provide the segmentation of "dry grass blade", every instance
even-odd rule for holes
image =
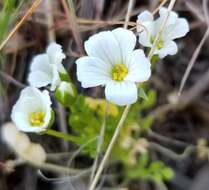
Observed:
[[[163,0],[157,8],[153,11],[152,10],[152,15],[154,15],[158,12],[160,8],[166,4],[167,0]]]
[[[0,51],[1,51],[10,38],[14,35],[17,30],[19,29],[29,16],[31,16],[40,4],[43,1],[41,0],[36,0],[32,5],[30,8],[23,17],[16,25],[13,29],[9,34],[5,40],[4,40],[0,46]]]

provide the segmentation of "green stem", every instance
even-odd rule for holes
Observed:
[[[77,138],[74,136],[60,132],[52,129],[48,129],[45,134],[53,136],[59,138],[66,140],[64,141],[68,141],[73,142],[71,141],[75,142]]]

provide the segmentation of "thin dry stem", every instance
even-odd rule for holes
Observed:
[[[43,0],[36,0],[32,5],[30,8],[23,17],[16,25],[9,34],[5,40],[1,43],[0,47],[0,51],[1,51],[10,38],[15,34],[18,29],[22,26],[29,16],[31,16],[38,7],[42,1]]]
[[[152,10],[152,15],[155,15],[159,10],[168,0],[163,0],[159,5],[153,12]]]
[[[105,132],[106,126],[107,117],[109,108],[109,104],[107,101],[106,103],[104,117],[104,119],[101,127],[100,134],[98,140],[97,150],[96,157],[94,161],[93,168],[92,166],[92,171],[90,181],[91,183],[93,179],[96,171],[99,159],[100,154],[102,149],[102,144],[103,146]]]
[[[124,28],[126,29],[128,27],[128,23],[130,19],[130,17],[134,4],[135,0],[129,0],[128,8],[125,19]]]
[[[105,166],[108,160],[113,147],[119,135],[121,128],[122,128],[125,121],[127,117],[129,110],[131,106],[129,105],[128,104],[125,108],[120,120],[117,126],[112,138],[110,142],[103,158],[98,169],[94,178],[90,186],[89,190],[94,190],[100,177]]]
[[[209,35],[209,26],[208,28],[199,44],[196,49],[195,52],[194,52],[192,57],[185,72],[181,82],[180,88],[178,94],[180,96],[187,80],[192,69],[202,48],[202,47],[206,41]]]

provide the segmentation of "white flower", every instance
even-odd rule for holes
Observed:
[[[168,55],[174,55],[177,53],[178,49],[177,45],[174,41],[175,39],[180,38],[186,35],[189,31],[189,25],[186,19],[184,18],[179,18],[177,13],[173,11],[171,11],[164,30],[157,43],[155,47],[154,55],[155,54],[159,55],[160,58],[163,58]],[[149,11],[145,11],[138,15],[138,26],[137,30],[139,34],[139,43],[146,47],[148,47],[152,48],[154,40],[162,24],[162,23],[167,15],[168,11],[169,10],[163,7],[162,7],[159,12],[160,16],[158,19],[154,20],[153,16]]]
[[[42,132],[46,130],[49,125],[50,124],[52,111],[51,106],[51,102],[50,97],[48,91],[45,90],[42,92],[34,87],[25,87],[27,88],[23,89],[19,98],[15,105],[13,107],[11,117],[17,128],[22,131],[29,132]]]
[[[149,78],[151,73],[150,64],[149,60],[145,56],[143,50],[134,50],[136,43],[136,38],[133,32],[122,28],[118,28],[111,31],[107,31],[101,32],[89,38],[85,43],[85,49],[88,55],[84,57],[80,58],[76,61],[77,65],[77,72],[78,80],[82,83],[82,87],[86,88],[93,87],[101,85],[105,85],[105,95],[107,100],[118,105],[126,105],[134,103],[137,101],[137,87],[136,83],[145,81]]]
[[[61,81],[59,74],[62,73],[66,73],[66,71],[63,66],[61,61],[65,58],[65,54],[64,54],[60,45],[53,42],[48,47],[46,51],[46,53],[40,54],[34,57],[31,64],[30,73],[28,79],[30,85],[38,88],[43,87],[48,85],[52,85],[51,86],[50,88],[53,92],[60,83]]]

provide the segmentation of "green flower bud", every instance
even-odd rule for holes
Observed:
[[[75,100],[77,94],[74,84],[70,82],[62,81],[58,88],[56,89],[55,96],[58,102],[59,102],[64,106],[69,107]]]

